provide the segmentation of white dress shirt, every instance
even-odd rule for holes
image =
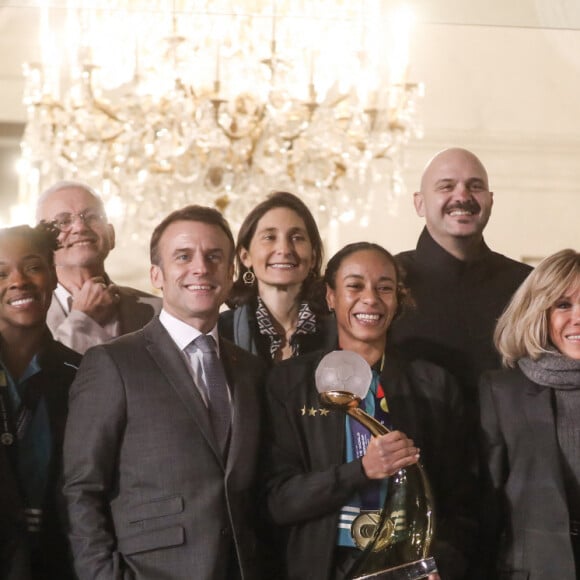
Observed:
[[[54,295],[65,313],[68,317],[71,313],[72,295],[64,286],[57,282],[57,286],[54,291]],[[111,320],[104,325],[101,325],[93,320],[94,324],[98,324],[106,333],[110,339],[120,336],[120,322],[117,311],[112,320]],[[91,317],[80,311],[76,311],[79,316],[85,316],[87,319]]]
[[[177,346],[186,362],[192,376],[194,382],[206,405],[208,404],[206,390],[204,386],[206,382],[202,364],[202,351],[195,346],[186,353],[185,350],[201,333],[198,329],[184,322],[162,309],[159,316],[159,320]],[[220,357],[218,330],[216,324],[207,335],[212,336],[215,342],[217,355]],[[231,391],[228,384],[228,395],[231,404]]]

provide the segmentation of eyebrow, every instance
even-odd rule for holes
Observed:
[[[91,207],[90,206],[83,209],[78,212],[76,212],[68,210],[59,211],[55,216],[56,217],[63,215],[76,215],[83,214],[90,211],[94,211],[98,213],[102,213],[100,209],[99,208],[95,206]]]
[[[178,248],[173,251],[172,255],[174,256],[182,253],[186,253],[190,254],[194,252],[195,251],[194,249],[189,247],[184,247],[186,248]],[[216,247],[214,248],[210,248],[202,251],[204,255],[205,254],[214,253],[216,252],[225,253],[224,249],[220,247]]]
[[[456,183],[462,180],[454,178],[441,178],[435,182],[435,185],[442,185],[452,183]],[[471,177],[464,181],[469,184],[478,183],[483,185],[487,187],[485,180],[479,177]]]
[[[356,274],[352,273],[353,274],[347,274],[342,278],[345,279],[351,278],[360,279],[364,279],[364,276],[360,274]],[[395,282],[395,279],[389,276],[381,276],[378,281],[380,282],[387,281]]]
[[[558,297],[555,299],[556,301],[566,299],[566,300],[570,300],[572,297],[574,293],[572,291],[571,293],[563,294]]]
[[[43,260],[44,256],[41,254],[29,254],[19,259],[20,262],[26,261],[37,260]],[[10,263],[4,259],[0,259],[0,265],[4,265]]]
[[[299,231],[297,232],[302,232],[307,233],[307,229],[305,227],[295,226],[287,230],[292,233]],[[268,227],[258,230],[257,231],[261,233],[268,232],[273,232],[278,231],[281,229],[280,228],[273,226],[272,227]]]

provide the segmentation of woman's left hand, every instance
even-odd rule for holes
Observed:
[[[419,456],[419,450],[415,446],[413,440],[409,438],[401,431],[392,431],[378,437],[372,437],[370,442],[362,459],[362,463],[365,474],[369,479],[382,479],[392,475],[400,469],[418,462]]]
[[[438,573],[433,573],[435,574],[431,574],[428,576],[428,580],[441,580],[441,579]]]

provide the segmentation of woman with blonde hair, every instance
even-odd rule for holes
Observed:
[[[580,578],[580,253],[568,248],[544,259],[521,285],[498,322],[494,339],[506,369],[485,374],[480,382],[480,403],[484,486],[483,523],[485,553],[480,560],[489,565],[484,578],[543,580],[550,578],[573,580]]]

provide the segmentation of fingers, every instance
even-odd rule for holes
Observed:
[[[403,433],[399,431],[394,431],[382,436],[371,439],[363,459],[363,467],[367,476],[372,479],[380,479],[392,475],[402,468],[403,468],[418,462],[419,456],[419,450],[414,444],[413,440],[409,438]]]
[[[102,277],[94,277],[85,282],[85,286],[89,283],[94,286],[100,288],[103,292],[103,296],[108,295],[114,302],[118,302],[120,299],[120,293],[118,287],[114,284],[107,284],[106,280]]]
[[[96,276],[98,277],[93,277],[86,281],[85,285],[88,283],[96,285],[103,289],[103,290],[108,288],[105,278],[100,276]]]
[[[110,284],[107,288],[106,286],[107,291],[110,295],[115,303],[118,303],[120,300],[120,293],[118,287],[114,284]]]
[[[114,284],[107,284],[103,277],[94,277],[85,281],[80,289],[73,292],[73,300],[71,308],[83,312],[101,324],[105,323],[113,317],[116,311],[116,307],[120,300],[120,293],[118,287]]]

